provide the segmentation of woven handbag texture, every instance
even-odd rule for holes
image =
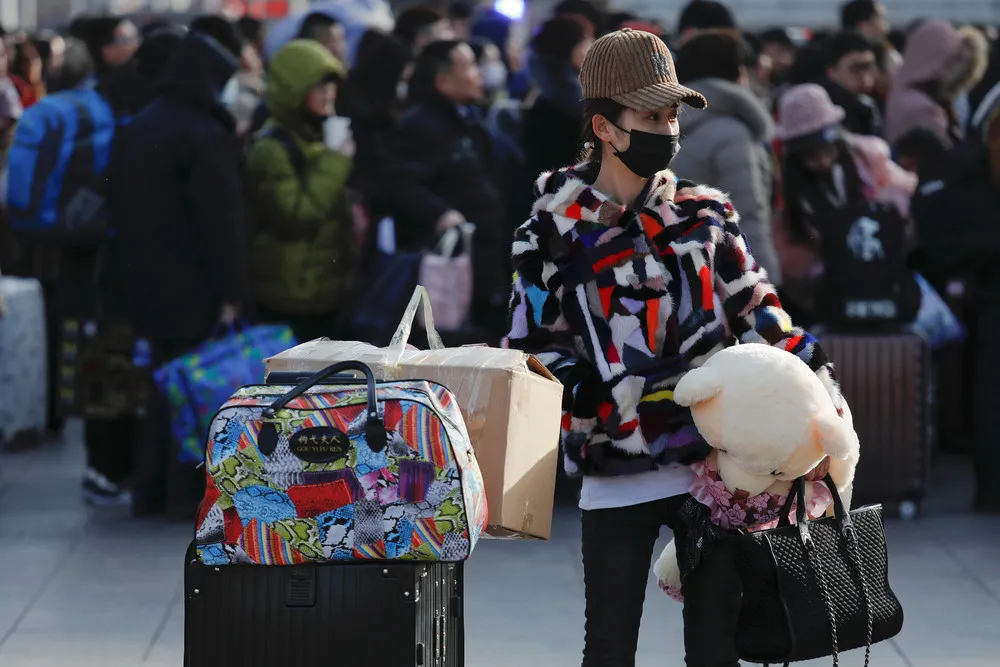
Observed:
[[[370,560],[462,561],[468,557],[488,522],[483,480],[455,397],[442,386],[423,381],[405,381],[377,385],[378,412],[386,435],[384,448],[370,446],[366,429],[368,392],[366,385],[317,385],[268,417],[264,410],[291,388],[276,385],[242,387],[221,407],[211,426],[206,458],[207,489],[198,520],[195,538],[200,559],[207,565],[241,564],[292,565],[307,562]],[[311,455],[317,451],[329,454],[318,459]]]
[[[738,552],[738,565],[744,585],[744,595],[737,635],[737,651],[745,661],[777,663],[801,661],[830,656],[834,646],[828,609],[819,577],[823,576],[837,630],[837,648],[842,651],[864,647],[867,642],[868,607],[862,592],[862,578],[837,518],[830,517],[807,522],[820,572],[812,564],[796,526],[781,527],[741,537]],[[866,506],[851,512],[872,615],[872,644],[897,635],[902,628],[903,612],[899,602],[889,585],[887,552],[880,506]]]

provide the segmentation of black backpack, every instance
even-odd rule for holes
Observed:
[[[845,206],[832,212],[820,223],[821,255],[825,268],[817,293],[820,319],[839,329],[869,329],[910,323],[915,319],[920,303],[920,288],[912,272],[907,268],[906,221],[893,205],[871,202]]]

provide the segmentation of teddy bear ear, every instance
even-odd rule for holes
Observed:
[[[858,451],[860,446],[857,434],[849,422],[836,415],[821,414],[814,417],[814,426],[819,445],[831,457],[844,460],[849,458]]]
[[[675,387],[673,400],[678,405],[685,407],[690,407],[709,400],[717,396],[723,389],[723,377],[716,369],[708,367],[701,367],[689,371],[682,378]]]

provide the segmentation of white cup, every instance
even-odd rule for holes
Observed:
[[[332,116],[323,123],[324,142],[328,148],[335,151],[340,150],[350,133],[351,122],[350,118],[336,116]]]

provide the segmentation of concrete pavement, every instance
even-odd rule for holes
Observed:
[[[78,499],[83,457],[79,424],[73,424],[63,441],[29,453],[0,453],[0,667],[181,667],[183,650],[182,562],[191,527],[131,520],[125,510],[90,510]],[[873,649],[872,667],[995,667],[1000,664],[1000,519],[974,517],[963,512],[969,481],[963,466],[952,463],[936,467],[935,483],[923,517],[912,523],[891,522],[888,526],[892,583],[907,612],[902,635]],[[574,667],[579,665],[583,631],[583,596],[578,514],[571,508],[558,510],[551,542],[483,541],[467,565],[466,627],[468,667]],[[664,597],[650,580],[637,666],[662,667],[682,664],[680,606]],[[844,654],[841,665],[862,665],[863,654]],[[830,660],[807,664],[829,665]]]

